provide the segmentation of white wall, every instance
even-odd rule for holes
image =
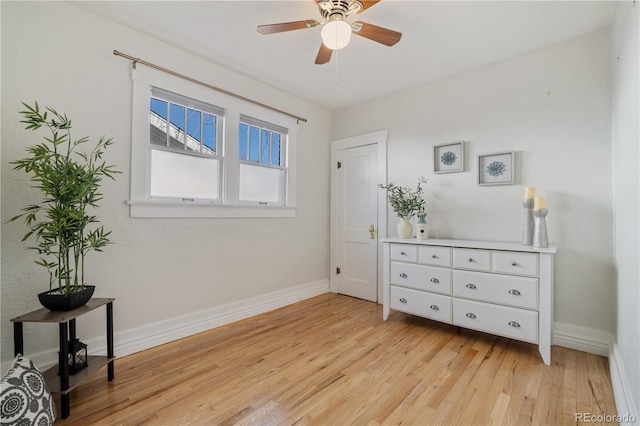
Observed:
[[[639,101],[640,93],[639,77],[640,25],[639,21],[640,7],[628,2],[622,2],[617,6],[612,32],[612,134],[613,164],[615,265],[617,274],[617,319],[612,364],[612,378],[615,386],[617,373],[620,382],[618,388],[624,396],[616,394],[620,415],[632,410],[636,417],[640,419],[640,338],[640,177],[638,166],[640,162],[640,131],[639,127],[640,115]]]
[[[97,285],[96,297],[116,297],[115,311],[116,348],[124,338],[157,323],[167,327],[177,325],[185,316],[249,298],[279,292],[310,283],[325,282],[328,289],[329,249],[329,144],[330,114],[327,110],[103,19],[65,2],[2,2],[2,218],[2,269],[1,294],[2,360],[6,362],[13,357],[12,326],[8,319],[39,307],[36,294],[48,288],[46,271],[33,264],[35,253],[25,250],[28,244],[19,242],[26,229],[19,223],[5,223],[21,208],[38,200],[38,193],[30,188],[26,173],[14,171],[9,163],[22,156],[26,145],[36,143],[44,133],[37,134],[23,130],[18,112],[22,101],[53,107],[68,114],[74,123],[74,136],[112,136],[116,142],[105,158],[124,172],[115,182],[105,182],[102,208],[99,213],[115,244],[88,258],[88,283]],[[130,219],[126,202],[129,198],[131,123],[131,95],[130,62],[111,53],[115,49],[136,56],[306,118],[308,122],[299,124],[297,159],[297,217],[293,219],[200,219],[196,220]],[[30,354],[46,352],[55,355],[57,344],[57,326],[26,324],[25,351]],[[87,319],[78,320],[78,335],[88,341],[104,334],[104,310]]]
[[[535,186],[539,195],[548,197],[548,226],[550,243],[559,246],[555,266],[555,321],[575,328],[611,332],[614,328],[616,291],[613,271],[610,118],[609,30],[598,32],[400,93],[332,112],[332,140],[385,128],[389,131],[388,153],[389,181],[411,187],[422,174],[429,182],[426,187],[429,234],[434,237],[520,241],[523,186]],[[515,185],[488,187],[477,186],[477,154],[511,150],[517,151],[518,177]],[[433,175],[433,145],[468,140],[466,172]],[[390,234],[394,236],[396,219],[390,211]]]

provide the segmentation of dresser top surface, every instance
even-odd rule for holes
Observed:
[[[546,248],[538,248],[531,246],[526,246],[520,243],[514,242],[483,241],[477,240],[445,239],[434,239],[419,240],[415,238],[404,239],[402,238],[386,238],[381,241],[385,243],[422,245],[431,246],[440,246],[466,248],[473,248],[499,250],[527,252],[555,254],[558,247],[551,245]]]

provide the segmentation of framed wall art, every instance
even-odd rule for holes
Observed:
[[[478,155],[478,185],[496,185],[513,184],[515,180],[515,151],[508,151],[506,152]]]
[[[434,146],[434,173],[443,173],[460,172],[464,171],[464,142],[453,143]]]

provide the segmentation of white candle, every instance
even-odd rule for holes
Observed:
[[[527,199],[531,199],[535,197],[535,187],[525,187],[524,194],[524,198]]]
[[[545,197],[535,197],[534,200],[534,210],[538,210],[545,209],[547,208],[547,204],[546,199]]]

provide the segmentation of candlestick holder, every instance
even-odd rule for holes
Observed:
[[[530,246],[533,244],[534,224],[533,212],[534,200],[531,198],[524,198],[523,201],[524,212],[523,217],[523,221],[522,244],[525,245]]]
[[[534,221],[533,246],[537,248],[548,248],[548,240],[546,222],[546,217],[548,213],[548,209],[544,208],[546,209],[533,210]]]

